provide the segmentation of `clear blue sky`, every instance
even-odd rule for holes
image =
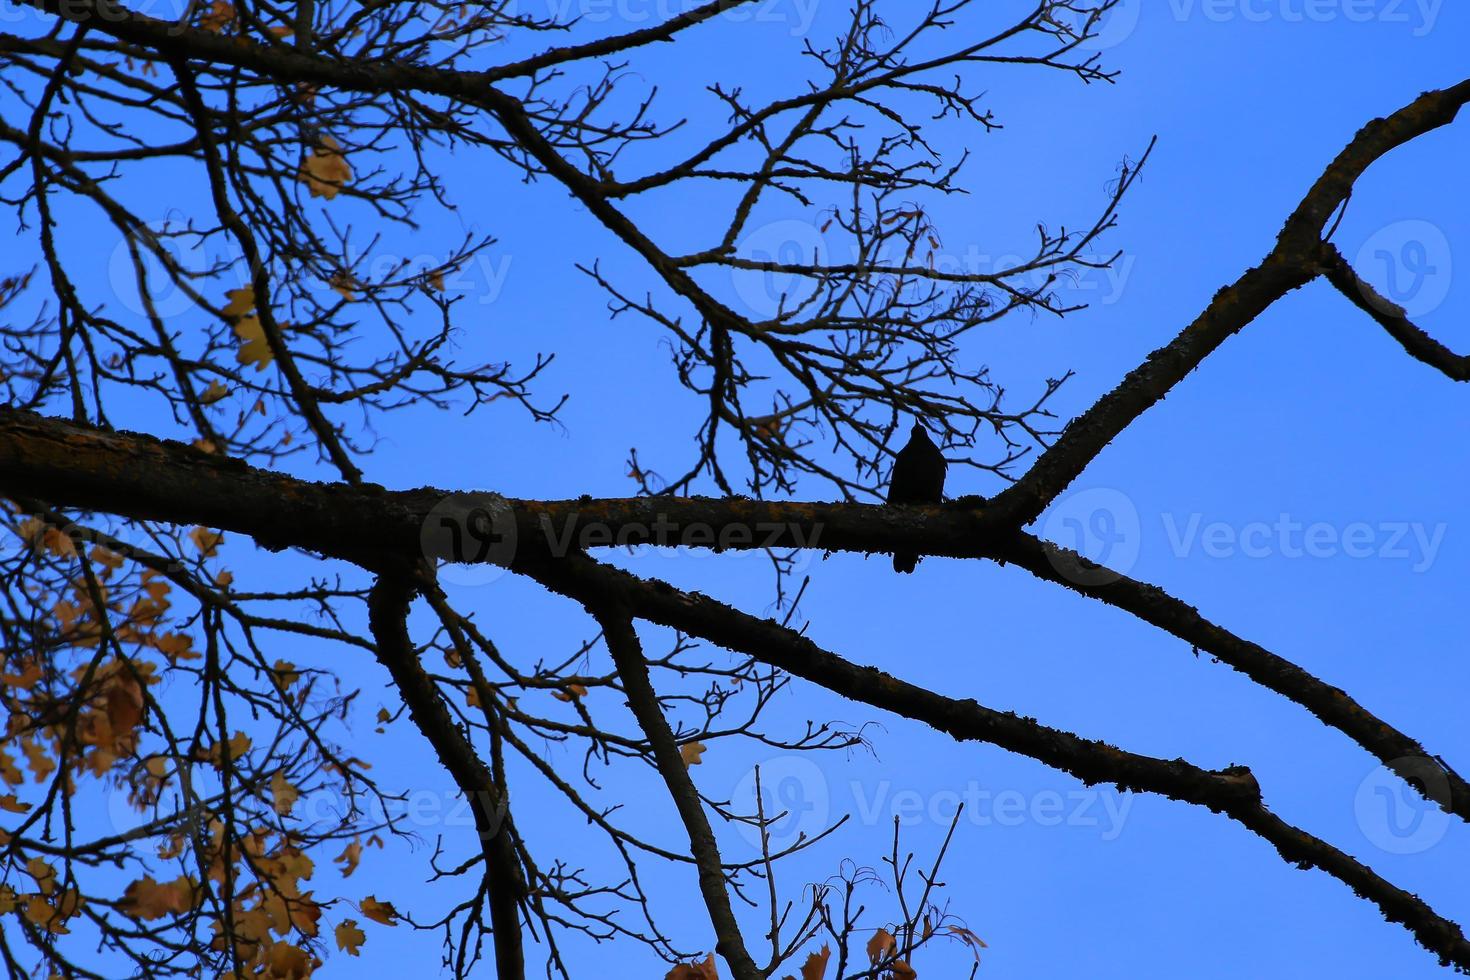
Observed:
[[[1076,546],[1070,516],[1124,533],[1112,560],[1334,684],[1459,767],[1470,766],[1463,710],[1470,685],[1462,602],[1470,565],[1470,501],[1464,493],[1470,393],[1409,358],[1360,312],[1320,282],[1277,304],[1109,447],[1041,525],[1048,537]],[[1102,36],[1119,84],[1086,86],[1061,75],[1013,67],[974,74],[1005,129],[942,128],[939,141],[974,154],[961,180],[974,193],[935,206],[945,256],[990,258],[1023,252],[1035,221],[1082,226],[1100,207],[1117,162],[1159,136],[1158,150],[1105,244],[1125,252],[1116,277],[1085,277],[1075,291],[1092,308],[1063,320],[1016,317],[970,338],[966,351],[1021,398],[1045,377],[1076,370],[1053,406],[1076,413],[1189,322],[1216,290],[1266,254],[1285,215],[1359,125],[1469,73],[1470,10],[1418,0],[1128,0]],[[872,755],[809,757],[711,751],[692,773],[710,795],[738,793],[756,761],[789,778],[789,798],[855,816],[836,836],[786,867],[786,885],[826,878],[844,856],[875,865],[889,848],[894,814],[905,815],[904,844],[926,858],[943,834],[954,799],[971,799],[944,873],[953,907],[988,944],[982,977],[1433,977],[1441,972],[1405,931],[1329,876],[1288,868],[1266,844],[1220,816],[1151,796],[1121,797],[989,746],[966,744],[797,684],[770,708],[774,728],[797,732],[807,719],[875,722]],[[1252,766],[1274,811],[1341,847],[1453,919],[1470,922],[1470,831],[1402,794],[1365,753],[1297,708],[1131,617],[991,563],[926,560],[912,577],[896,577],[883,557],[812,555],[802,612],[819,644],[917,683],[1159,757]],[[630,283],[647,281],[627,251],[549,181],[528,188],[487,155],[463,151],[443,162],[459,216],[433,219],[401,255],[431,254],[462,227],[499,238],[461,285],[464,359],[558,353],[541,390],[572,393],[557,430],[497,409],[470,418],[423,411],[388,418],[367,477],[391,487],[481,488],[529,498],[628,494],[627,447],[667,473],[685,463],[700,405],[676,387],[659,334],[633,319],[607,320],[604,297],[573,265],[597,260]],[[1463,197],[1470,152],[1470,118],[1397,151],[1362,179],[1336,240],[1367,278],[1397,291],[1434,335],[1459,350],[1470,349],[1470,211]],[[721,112],[699,89],[715,80],[763,91],[788,87],[803,24],[820,40],[839,29],[845,8],[829,0],[767,0],[757,21],[713,22],[631,62],[661,89],[665,116]],[[579,610],[508,577],[453,592],[519,662],[558,658],[594,630]],[[358,735],[379,776],[433,802],[447,792],[406,724],[374,736],[377,670],[358,653],[330,654],[368,688]],[[684,555],[629,558],[629,566],[759,611],[770,601],[768,574],[759,557]],[[418,884],[429,849],[366,860],[348,891],[393,896],[400,907],[448,901],[444,887]],[[547,855],[586,826],[523,783],[512,803],[533,847]],[[371,970],[386,975],[438,955],[435,935],[370,930]],[[686,242],[700,202],[671,195],[632,208],[664,241]],[[690,880],[672,917],[685,947],[709,948],[708,929]],[[679,839],[667,798],[652,793],[629,804],[637,822]],[[585,950],[582,969],[638,978],[662,972]],[[583,33],[630,29],[649,6],[622,2]],[[994,493],[997,480],[957,470],[950,493]],[[351,976],[359,964],[332,956],[325,976]],[[737,834],[724,835],[728,857],[748,847]],[[830,499],[830,488],[807,484],[801,496]],[[962,976],[933,962],[920,976]],[[549,750],[575,773],[581,757]],[[794,209],[771,222],[813,221]],[[322,652],[282,650],[301,663]]]

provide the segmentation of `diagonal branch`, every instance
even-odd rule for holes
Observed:
[[[698,793],[680,753],[675,737],[664,715],[649,676],[640,641],[626,612],[608,604],[593,594],[583,600],[601,626],[606,644],[617,668],[631,710],[651,743],[655,764],[668,789],[686,829],[697,868],[699,885],[717,940],[716,951],[725,959],[737,980],[762,980],[763,974],[749,954],[732,909],[718,846]]]
[[[1074,775],[1087,784],[1110,782],[1125,790],[1152,792],[1226,814],[1274,846],[1284,860],[1303,869],[1317,867],[1348,885],[1356,894],[1375,903],[1388,921],[1402,923],[1424,947],[1463,971],[1470,971],[1470,947],[1458,925],[1442,917],[1415,895],[1400,889],[1342,851],[1275,816],[1262,802],[1259,786],[1248,768],[1236,765],[1220,771],[1203,770],[1181,759],[1163,760],[1132,753],[965,700],[951,698],[907,682],[872,667],[859,666],[825,650],[806,637],[771,620],[759,619],[698,593],[686,593],[658,580],[644,580],[581,555],[528,567],[526,571],[549,589],[584,603],[622,602],[635,615],[757,658],[849,698],[911,718],[963,740],[986,741]]]
[[[496,785],[490,772],[446,709],[437,686],[419,661],[405,622],[416,587],[409,578],[388,572],[381,575],[370,593],[369,616],[379,659],[389,671],[417,727],[430,742],[440,760],[470,804],[485,861],[497,975],[504,980],[524,980],[524,958],[519,908],[528,891],[517,855],[505,788]]]
[[[1169,344],[1154,351],[1117,386],[1069,424],[1053,446],[1038,457],[1029,472],[995,498],[994,505],[1018,526],[1028,525],[1040,515],[1117,435],[1160,400],[1231,336],[1240,331],[1274,303],[1317,276],[1322,233],[1330,217],[1344,206],[1358,177],[1378,158],[1415,138],[1452,122],[1470,96],[1469,78],[1449,88],[1427,92],[1385,118],[1377,119],[1364,126],[1326,169],[1287,220],[1274,246],[1263,262],[1217,293],[1205,310]]]
[[[1323,243],[1319,255],[1323,275],[1351,302],[1370,316],[1414,358],[1438,370],[1454,381],[1470,381],[1470,355],[1458,355],[1414,323],[1402,306],[1383,296],[1369,283],[1359,277],[1351,265],[1332,243]]]

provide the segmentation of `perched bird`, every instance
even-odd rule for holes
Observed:
[[[909,442],[897,454],[893,468],[887,500],[889,504],[933,504],[942,502],[947,463],[940,450],[930,438],[922,424],[915,422]],[[901,551],[893,555],[893,566],[896,572],[912,573],[919,559],[917,553]]]

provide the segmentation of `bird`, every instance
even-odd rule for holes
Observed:
[[[887,499],[888,504],[935,504],[941,502],[948,463],[921,423],[915,422],[909,441],[897,454],[892,471]],[[919,560],[917,552],[899,551],[893,554],[893,567],[896,572],[908,574],[913,572]]]

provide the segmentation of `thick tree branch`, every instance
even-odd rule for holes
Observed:
[[[1203,770],[1180,759],[1169,761],[1135,754],[965,700],[950,698],[905,682],[876,668],[856,665],[817,646],[813,641],[770,620],[758,619],[701,594],[684,592],[658,580],[646,581],[581,555],[543,563],[528,572],[545,586],[580,602],[609,601],[625,604],[635,615],[754,657],[850,698],[923,722],[958,739],[984,741],[1036,759],[1089,783],[1115,783],[1120,789],[1152,792],[1228,815],[1273,845],[1285,861],[1303,868],[1317,867],[1347,884],[1356,894],[1375,903],[1388,921],[1401,923],[1442,962],[1470,972],[1470,945],[1456,924],[1440,916],[1417,896],[1398,888],[1344,852],[1274,816],[1261,801],[1260,788],[1248,768],[1235,766],[1219,771]]]
[[[1282,297],[1319,275],[1318,259],[1322,233],[1330,217],[1345,205],[1356,179],[1377,159],[1419,136],[1452,122],[1470,96],[1469,78],[1452,87],[1424,93],[1408,105],[1363,127],[1326,169],[1287,220],[1273,248],[1262,263],[1216,294],[1204,311],[1169,344],[1154,351],[1115,388],[1069,424],[1057,440],[1018,481],[995,498],[993,506],[1019,527],[1033,522],[1119,433],[1160,400],[1231,336],[1240,331]]]
[[[370,624],[377,643],[378,658],[388,670],[409,709],[412,720],[430,742],[440,760],[470,804],[484,857],[497,976],[506,980],[523,980],[524,958],[519,908],[528,891],[517,853],[505,788],[496,785],[490,772],[447,710],[438,688],[419,662],[405,622],[416,589],[410,577],[389,571],[381,575],[372,590],[369,603]]]
[[[598,547],[646,544],[740,550],[765,547],[888,553],[900,545],[923,554],[1015,563],[1035,575],[1117,607],[1209,653],[1269,689],[1297,703],[1348,736],[1440,806],[1470,822],[1470,785],[1418,742],[1389,725],[1347,695],[1294,664],[1202,617],[1197,609],[1151,585],[1109,571],[1102,575],[1082,557],[1030,536],[1005,529],[988,508],[965,499],[943,507],[914,508],[703,498],[578,499],[563,501],[518,500],[479,493],[447,493],[429,488],[407,491],[303,482],[148,436],[108,433],[67,422],[0,409],[0,491],[137,517],[226,528],[249,534],[266,547],[302,547],[368,566],[417,558],[464,559],[434,546],[453,544],[452,535],[424,536],[425,524],[443,520],[467,530],[481,514],[495,513],[494,528],[511,540],[497,559],[530,556],[560,557]],[[1422,760],[1430,760],[1446,774],[1443,785],[1420,779]]]

